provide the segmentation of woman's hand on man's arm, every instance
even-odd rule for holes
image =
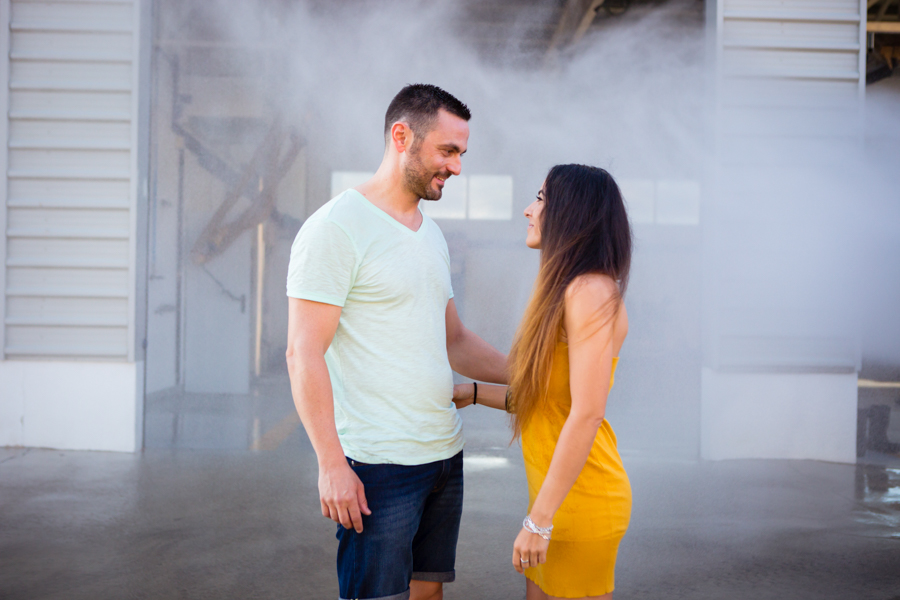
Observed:
[[[458,409],[475,404],[501,410],[506,410],[506,396],[507,386],[493,385],[482,383],[477,383],[477,398],[475,398],[475,385],[472,383],[454,384],[453,401]]]

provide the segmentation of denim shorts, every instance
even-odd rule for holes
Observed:
[[[372,514],[363,517],[363,532],[358,534],[352,529],[337,525],[338,552],[337,562],[340,596],[342,600],[360,599],[405,600],[409,597],[410,580],[449,582],[455,580],[455,557],[463,500],[463,451],[451,458],[421,465],[363,464],[348,457],[348,462],[363,483],[367,502]]]

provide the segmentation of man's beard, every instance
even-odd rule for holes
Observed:
[[[404,180],[408,190],[421,199],[434,201],[439,200],[442,196],[442,189],[439,187],[435,189],[431,187],[431,181],[436,175],[440,175],[446,179],[451,174],[446,174],[430,172],[426,169],[419,156],[419,151],[415,148],[411,148],[409,152],[409,158],[406,166],[404,170]]]

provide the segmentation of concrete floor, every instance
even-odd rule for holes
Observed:
[[[0,449],[0,599],[192,598],[337,598],[334,527],[318,514],[315,459],[302,429],[293,429],[267,451],[150,450],[138,455],[15,449]],[[900,468],[895,464],[844,465],[802,461],[740,461],[704,463],[625,455],[634,490],[633,522],[620,550],[616,597],[620,599],[850,599],[900,600]],[[525,480],[518,446],[507,447],[502,436],[502,415],[485,417],[487,411],[467,417],[466,499],[455,582],[445,587],[447,600],[523,599],[524,580],[511,569],[509,556],[526,504]]]

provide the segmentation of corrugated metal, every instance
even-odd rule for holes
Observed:
[[[15,1],[10,2],[6,235],[4,353],[7,358],[41,357],[127,359],[130,355],[131,315],[133,303],[133,266],[134,114],[136,1],[132,0]]]

